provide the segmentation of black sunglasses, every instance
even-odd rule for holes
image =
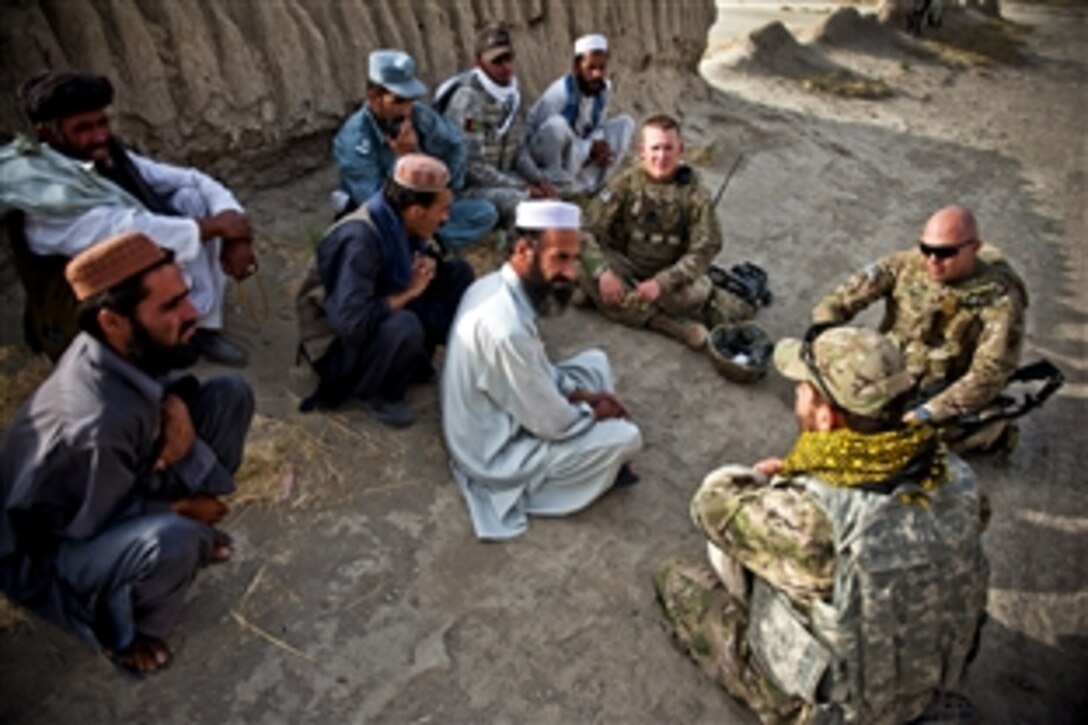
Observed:
[[[814,351],[814,343],[818,337],[831,328],[837,327],[840,323],[818,323],[809,327],[804,336],[800,352],[800,358],[810,373],[816,386],[833,408],[840,410],[845,410],[838,402],[832,394],[816,362]]]
[[[502,65],[513,62],[516,56],[512,53],[505,53],[493,58],[490,62],[493,64],[498,65]]]
[[[919,250],[923,256],[944,260],[950,259],[958,255],[959,251],[963,248],[975,243],[977,240],[973,238],[955,245],[939,246],[930,245],[921,240],[919,243]]]

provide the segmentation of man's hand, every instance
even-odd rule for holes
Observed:
[[[546,181],[539,181],[541,182],[527,184],[526,188],[530,195],[530,199],[554,199],[558,198],[558,193],[553,185]]]
[[[222,268],[227,275],[236,280],[242,280],[254,274],[258,268],[252,242],[237,238],[223,240],[220,256],[220,261]]]
[[[614,273],[607,268],[598,278],[599,293],[602,301],[605,305],[611,306],[618,305],[623,299],[626,293],[624,285],[621,279]]]
[[[246,216],[237,210],[225,210],[214,215],[197,220],[202,240],[206,241],[217,238],[221,238],[225,241],[231,240],[246,241],[252,244],[252,230]]]
[[[154,465],[156,471],[164,470],[181,460],[191,449],[196,437],[195,431],[186,405],[180,397],[172,394],[167,394],[160,405],[160,421],[163,444],[159,456]]]
[[[424,293],[436,274],[437,266],[436,260],[430,255],[415,252],[412,261],[411,277],[406,288],[400,292],[389,295],[387,301],[392,310],[401,310],[412,300]]]
[[[413,254],[412,267],[412,276],[408,287],[413,293],[413,298],[422,294],[426,289],[434,278],[437,268],[437,263],[435,259],[428,255],[417,252]]]
[[[389,145],[397,158],[410,153],[415,153],[418,149],[419,141],[411,120],[411,115],[405,117],[399,127],[397,135],[389,138]]]
[[[592,142],[589,154],[589,162],[598,166],[605,167],[611,164],[614,158],[614,154],[606,139],[599,139]]]
[[[778,458],[768,458],[753,465],[753,469],[768,477],[772,477],[779,474],[782,468],[782,460]]]
[[[171,507],[175,513],[201,522],[209,526],[213,526],[223,519],[230,509],[222,498],[208,494],[199,493],[172,501]]]
[[[605,391],[590,391],[579,389],[573,392],[569,397],[570,402],[574,403],[585,402],[589,404],[594,413],[595,419],[599,421],[615,418],[630,418],[630,412],[622,401],[615,394]]]
[[[636,297],[640,300],[647,303],[654,303],[660,296],[662,291],[660,283],[656,279],[652,277],[643,281],[636,286],[635,291]]]

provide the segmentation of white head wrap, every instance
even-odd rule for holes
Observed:
[[[599,51],[608,51],[608,43],[607,39],[604,35],[596,34],[590,34],[579,37],[575,42],[574,47],[574,55],[582,55],[590,52]]]
[[[522,229],[535,230],[558,229],[580,229],[581,210],[577,205],[565,202],[548,200],[523,201],[517,205],[515,227]]]

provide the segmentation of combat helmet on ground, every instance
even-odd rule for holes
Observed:
[[[754,322],[743,322],[736,324],[715,326],[710,332],[707,349],[714,366],[725,378],[738,383],[753,383],[764,376],[773,359],[774,343],[764,329]]]

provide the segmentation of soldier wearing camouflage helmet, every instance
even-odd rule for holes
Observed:
[[[683,144],[678,121],[666,115],[656,115],[646,120],[640,129],[642,163],[616,176],[595,199],[586,214],[593,239],[587,239],[583,249],[583,289],[599,310],[609,319],[634,327],[647,327],[680,340],[695,350],[705,346],[708,327],[751,318],[755,309],[730,294],[715,288],[706,273],[722,246],[721,232],[710,195],[693,169],[682,162]]]
[[[971,703],[949,691],[957,686],[974,651],[986,601],[988,569],[979,538],[982,530],[979,494],[971,468],[944,450],[932,426],[908,426],[900,420],[913,381],[896,346],[877,332],[854,327],[813,328],[804,340],[782,340],[775,349],[775,364],[786,377],[796,381],[795,411],[802,433],[784,459],[766,459],[753,467],[727,466],[708,474],[691,503],[692,519],[708,539],[709,563],[669,560],[654,581],[669,626],[700,667],[765,721],[895,723],[910,722],[930,709],[971,714]]]
[[[1020,362],[1028,297],[1023,282],[997,249],[982,242],[974,215],[964,207],[950,206],[937,211],[926,223],[917,251],[904,251],[884,258],[860,271],[820,301],[811,315],[814,322],[846,322],[878,299],[886,302],[885,315],[880,329],[899,347],[917,387],[916,403],[906,416],[911,421],[928,421],[941,426],[959,417],[985,410],[1005,387]],[[1004,423],[982,434],[975,442],[986,445],[1001,435]]]

